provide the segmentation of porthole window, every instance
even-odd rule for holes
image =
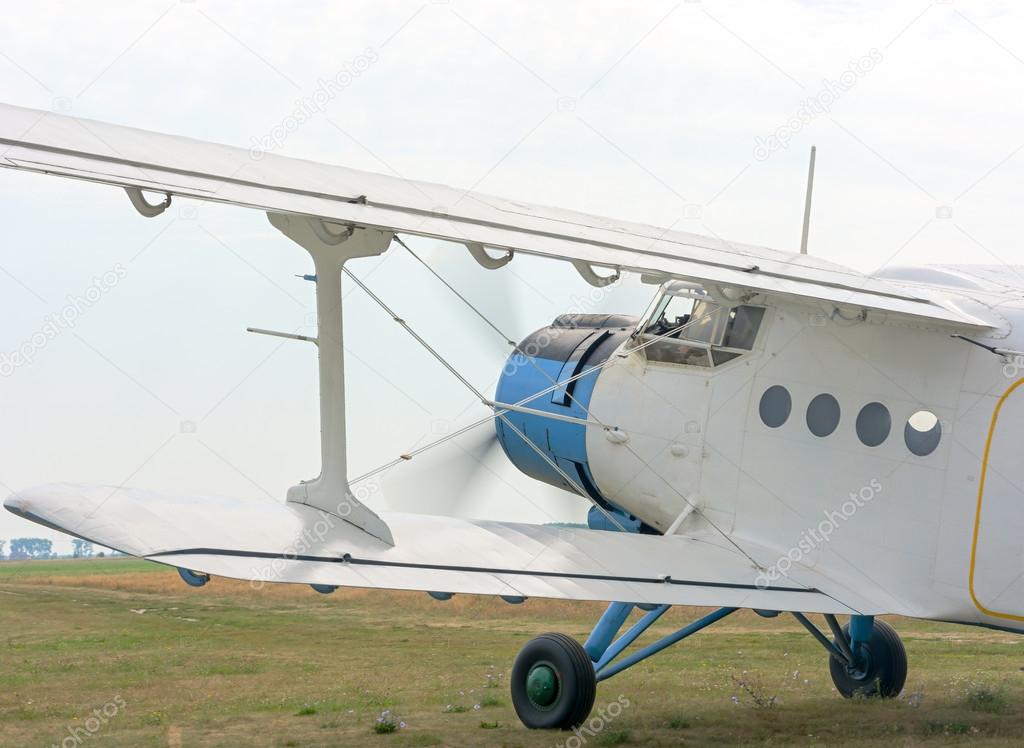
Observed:
[[[783,425],[788,419],[791,413],[792,401],[790,394],[786,388],[780,385],[775,385],[768,388],[762,395],[759,406],[759,414],[763,423],[770,428],[777,428]]]
[[[814,435],[820,437],[826,437],[834,432],[840,422],[840,406],[835,397],[824,392],[815,397],[809,404],[806,416],[807,426]]]
[[[905,443],[909,450],[915,455],[923,457],[932,453],[937,447],[941,439],[941,423],[936,415],[928,411],[922,410],[916,412],[909,418],[904,430]]]
[[[856,426],[857,435],[863,444],[870,447],[876,447],[883,443],[888,437],[891,430],[891,414],[884,404],[873,402],[863,407],[857,417]]]

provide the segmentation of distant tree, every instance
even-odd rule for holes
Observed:
[[[4,547],[6,543],[6,540],[0,540],[0,559],[4,558],[3,557],[3,553]]]
[[[85,558],[93,556],[93,544],[89,541],[78,538],[72,538],[73,554],[73,558]]]
[[[49,558],[52,554],[52,541],[41,538],[18,538],[10,540],[10,559],[42,559]]]

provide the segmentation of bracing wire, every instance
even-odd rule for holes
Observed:
[[[508,410],[493,405],[494,414],[478,421],[419,448],[357,478],[353,482],[359,482],[411,459],[415,456],[497,418],[512,430],[582,496],[587,499],[614,525],[623,530],[621,523],[588,493],[540,448],[514,425],[507,417]],[[516,408],[565,386],[569,398],[591,418],[606,429],[607,425],[569,392],[570,383],[615,363],[631,353],[639,351],[663,339],[674,336],[691,325],[705,321],[722,310],[718,307],[700,318],[692,319],[681,325],[632,348],[626,349],[617,357],[612,357],[562,382],[557,381],[542,372],[553,383],[551,387],[515,403]],[[484,403],[489,403],[483,394],[395,313],[360,280],[345,268],[345,273],[376,303],[468,389]],[[629,445],[625,443],[626,449],[696,513],[703,517],[706,522],[732,546],[759,569],[760,564],[696,505],[660,474]],[[394,240],[400,245],[504,340],[518,352],[516,343],[397,236]],[[536,369],[540,367],[527,356]]]

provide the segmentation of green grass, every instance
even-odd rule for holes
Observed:
[[[28,577],[42,577],[86,575],[91,576],[100,574],[119,575],[130,573],[167,573],[168,567],[154,562],[126,557],[114,557],[99,559],[60,559],[36,561],[14,561],[0,560],[0,581],[20,581]]]
[[[632,730],[628,729],[612,729],[601,732],[597,739],[599,745],[606,746],[624,745],[633,742]]]
[[[480,703],[481,708],[498,707],[504,706],[504,700],[492,695],[488,695],[481,698]]]
[[[973,731],[971,725],[963,722],[944,723],[940,721],[927,723],[927,732],[934,735],[954,736],[959,735],[970,735]]]
[[[967,706],[973,711],[994,714],[1003,714],[1009,709],[1009,704],[1005,690],[1001,687],[994,688],[988,685],[976,683],[969,687],[966,698]]]
[[[89,725],[95,710],[116,712],[81,744],[109,746],[340,746],[555,746],[572,734],[531,733],[520,726],[508,693],[508,671],[518,649],[534,635],[552,630],[584,638],[603,606],[534,600],[520,606],[465,595],[440,604],[421,594],[342,591],[324,597],[303,586],[275,586],[257,592],[245,584],[217,578],[201,590],[185,587],[172,569],[128,559],[0,564],[0,746],[50,745]],[[823,650],[790,618],[767,620],[740,613],[599,686],[594,715],[606,715],[586,745],[858,745],[1019,745],[1024,729],[1024,638],[981,629],[895,619],[910,656],[910,675],[902,698],[890,702],[841,700],[832,687]],[[656,634],[666,633],[693,619],[698,611],[678,608],[659,620]],[[391,735],[375,735],[377,720],[387,711],[396,727]]]

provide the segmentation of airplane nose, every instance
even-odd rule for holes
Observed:
[[[538,330],[522,341],[506,362],[499,380],[495,398],[498,403],[519,404],[536,412],[510,412],[505,416],[514,424],[515,430],[499,419],[495,421],[498,438],[508,458],[521,471],[532,478],[578,494],[578,488],[566,480],[565,474],[596,501],[604,501],[593,481],[586,455],[586,426],[557,419],[562,415],[586,420],[595,384],[601,370],[594,369],[607,360],[628,337],[636,325],[636,318],[619,315],[561,315],[549,326]]]

